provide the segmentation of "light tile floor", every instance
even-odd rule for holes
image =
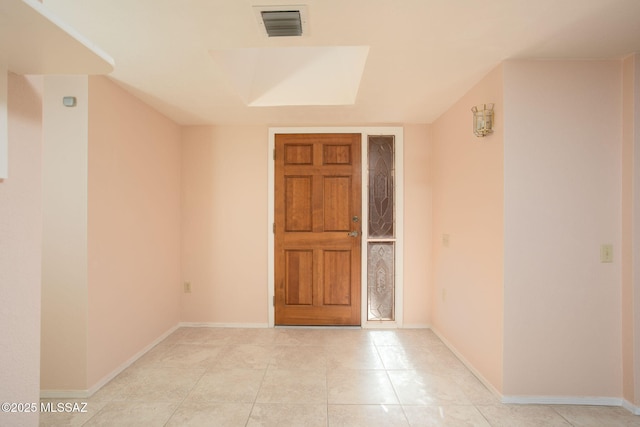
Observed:
[[[430,330],[307,329],[303,328],[259,329],[181,328],[151,350],[89,399],[43,399],[43,402],[88,402],[88,413],[41,413],[40,423],[44,426],[297,426],[367,426],[507,426],[511,427],[544,426],[607,427],[640,426],[640,418],[619,407],[522,405],[503,405],[448,349]]]

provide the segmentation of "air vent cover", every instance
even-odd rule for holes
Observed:
[[[261,16],[267,33],[269,37],[298,36],[302,36],[302,24],[300,11],[296,10],[289,11],[262,11]]]
[[[268,6],[253,6],[256,19],[261,28],[263,34],[268,37],[303,37],[308,36],[307,5],[270,5]]]

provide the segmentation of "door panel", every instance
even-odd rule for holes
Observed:
[[[312,176],[293,176],[285,178],[285,218],[286,232],[312,231]]]
[[[342,231],[347,232],[351,231],[352,218],[348,217],[352,209],[349,202],[350,200],[349,196],[352,186],[351,177],[324,177],[323,200],[324,231]]]
[[[285,252],[285,303],[288,305],[312,305],[313,272],[313,251],[309,250],[299,251],[301,250],[289,250]]]
[[[275,325],[360,325],[360,272],[361,252],[360,224],[358,219],[361,215],[361,134],[280,134],[276,136],[275,203]],[[357,231],[356,235],[348,235],[352,231]]]
[[[323,251],[324,258],[323,261],[324,271],[323,280],[333,285],[324,287],[324,305],[350,305],[351,301],[350,277],[351,277],[351,251]]]
[[[287,165],[313,165],[313,145],[307,144],[303,145],[299,144],[288,144],[284,149],[284,164]]]

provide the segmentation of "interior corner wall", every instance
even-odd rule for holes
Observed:
[[[87,76],[44,76],[43,114],[43,154],[42,159],[43,201],[42,269],[41,389],[46,390],[86,390],[87,318],[87,152],[88,82]],[[78,104],[72,108],[63,106],[62,100],[63,96],[75,96]]]
[[[499,392],[502,391],[503,283],[503,116],[505,109],[503,102],[502,66],[497,66],[451,108],[432,124],[433,245],[433,262],[432,323],[434,328],[483,379]],[[475,104],[495,103],[495,133],[479,139],[472,133],[472,114],[470,110]]]
[[[633,150],[633,215],[632,219],[633,245],[633,255],[632,262],[634,267],[633,274],[633,318],[634,364],[635,398],[633,402],[636,407],[640,407],[640,54],[635,54],[634,57],[634,113],[633,117],[634,127]]]
[[[622,159],[622,293],[621,301],[622,309],[622,357],[623,379],[623,399],[637,407],[640,406],[640,54],[633,54],[623,59],[623,136]]]
[[[183,128],[182,139],[182,282],[191,282],[191,292],[181,295],[181,318],[182,322],[263,326],[268,326],[267,267],[267,187],[268,129],[264,126],[196,126]]]
[[[432,189],[430,168],[431,162],[431,125],[413,124],[404,125],[403,133],[404,151],[404,242],[403,327],[408,328],[429,326],[431,318],[430,308],[431,270],[431,245],[432,237],[431,232],[432,218],[431,193]]]
[[[511,397],[561,397],[620,398],[622,388],[621,349],[621,174],[622,74],[620,61],[514,61],[504,63],[504,106],[505,110],[504,151],[505,254],[504,305],[504,395]],[[600,263],[600,249],[603,244],[613,244],[613,263]]]
[[[101,383],[112,373],[179,323],[180,274],[180,126],[151,108],[105,77],[92,75],[89,79],[88,212],[88,316],[87,383],[89,388]]]
[[[0,312],[0,365],[0,402],[39,402],[40,392],[40,319],[42,235],[42,176],[41,167],[42,145],[42,78],[21,76],[9,73],[7,85],[8,92],[7,107],[8,112],[9,178],[0,181],[0,292],[2,296]],[[10,413],[0,412],[0,425],[23,426],[38,426],[38,412],[30,413]]]
[[[634,304],[633,279],[634,268],[633,261],[633,223],[634,201],[633,195],[634,155],[634,143],[635,125],[634,120],[636,105],[635,93],[636,79],[635,55],[631,55],[623,60],[623,108],[622,177],[622,235],[621,239],[622,287],[621,293],[622,315],[622,358],[623,380],[623,397],[629,402],[635,402],[634,332],[633,313]]]

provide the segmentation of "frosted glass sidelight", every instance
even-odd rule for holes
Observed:
[[[368,136],[368,153],[369,189],[368,199],[369,211],[369,222],[368,226],[369,238],[391,238],[395,237],[394,224],[394,149],[394,136]]]
[[[395,249],[395,242],[376,242],[374,243],[368,243],[368,270],[367,274],[368,292],[368,320],[395,320],[394,315],[394,303],[395,283],[394,279]]]

